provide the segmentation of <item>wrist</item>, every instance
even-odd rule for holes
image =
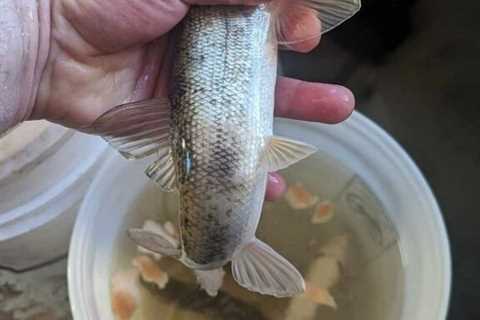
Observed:
[[[50,34],[50,0],[18,0],[12,1],[0,0],[0,8],[2,12],[0,16],[0,55],[1,58],[0,65],[0,134],[24,120],[29,119],[34,107],[41,76],[45,66],[49,52]]]

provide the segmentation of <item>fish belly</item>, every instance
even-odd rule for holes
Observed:
[[[175,86],[172,91],[173,117],[173,156],[176,168],[180,197],[179,221],[184,262],[194,269],[212,269],[221,266],[230,260],[238,247],[253,238],[259,219],[264,197],[267,173],[259,169],[259,161],[266,144],[266,138],[272,135],[273,110],[277,60],[276,42],[272,33],[270,13],[261,7],[203,6],[192,8],[180,28],[176,45],[176,59],[173,73]]]

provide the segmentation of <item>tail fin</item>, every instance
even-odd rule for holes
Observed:
[[[238,284],[248,289],[262,294],[271,295],[278,297],[290,297],[305,292],[305,286],[304,279],[294,266],[290,264],[287,260],[274,251],[271,247],[257,239],[243,247],[240,251],[236,253],[232,261],[232,273],[235,280]]]
[[[288,0],[280,0],[272,5],[275,7],[274,11],[277,15],[276,22],[277,33],[280,44],[286,47],[290,44],[311,40],[320,37],[322,33],[325,33],[333,29],[353,16],[361,8],[361,0],[296,0],[292,1]],[[318,19],[309,19],[313,15]]]

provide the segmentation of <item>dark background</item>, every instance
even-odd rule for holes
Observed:
[[[453,262],[453,287],[448,320],[480,320],[480,212],[479,208],[480,190],[480,0],[363,0],[363,7],[357,16],[324,37],[320,46],[308,56],[288,52],[282,54],[283,73],[306,80],[340,83],[347,86],[355,93],[357,100],[357,109],[375,121],[395,138],[409,153],[423,172],[431,186],[441,206],[450,237]]]

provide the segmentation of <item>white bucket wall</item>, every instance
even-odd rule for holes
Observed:
[[[22,124],[0,140],[0,267],[21,270],[43,264],[66,254],[73,225],[80,203],[99,165],[105,157],[107,150],[106,144],[99,138],[76,132],[45,121],[35,121]]]

